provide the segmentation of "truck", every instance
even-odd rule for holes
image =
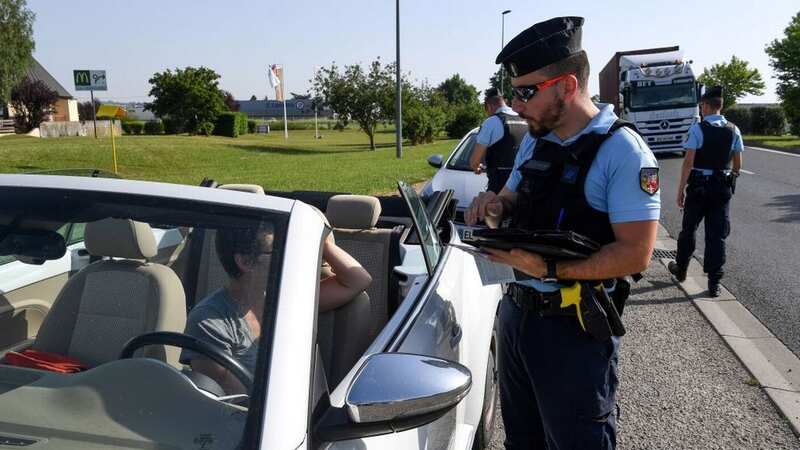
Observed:
[[[691,61],[684,61],[682,52],[678,46],[622,51],[616,52],[599,74],[600,102],[613,105],[616,114],[622,119],[633,123],[654,153],[683,151],[682,145],[691,126],[700,120],[698,104],[701,88],[691,68]]]

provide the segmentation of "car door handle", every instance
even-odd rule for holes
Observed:
[[[450,342],[451,347],[456,347],[459,343],[463,335],[462,329],[459,324],[454,324],[451,329],[451,333]]]

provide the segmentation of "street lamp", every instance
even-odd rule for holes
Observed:
[[[512,12],[509,10],[504,10],[501,14],[501,45],[500,49],[502,50],[504,46],[504,23],[505,15]],[[499,85],[500,89],[499,90],[501,95],[506,94],[503,92],[503,81],[504,67],[501,63],[500,72],[500,81]]]
[[[401,84],[400,53],[400,0],[396,0],[396,80],[395,93],[396,97],[395,112],[396,144],[396,158],[398,159],[402,158],[402,131]]]

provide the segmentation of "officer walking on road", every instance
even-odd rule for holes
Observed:
[[[710,297],[718,297],[725,259],[725,239],[730,232],[729,205],[742,164],[741,153],[743,149],[742,138],[739,129],[720,113],[723,106],[721,86],[708,89],[701,98],[702,122],[691,127],[683,147],[686,151],[677,197],[677,205],[684,210],[683,215],[682,229],[679,235],[676,259],[668,264],[669,271],[681,282],[685,280],[688,266],[695,248],[695,233],[701,221],[705,221],[705,249],[703,267],[708,277],[708,292]]]
[[[501,303],[499,315],[500,331],[498,346],[501,408],[506,431],[506,448],[510,450],[539,448],[612,449],[616,446],[616,400],[619,333],[599,332],[583,319],[588,306],[607,293],[600,284],[607,286],[620,307],[630,288],[621,277],[643,271],[649,263],[655,241],[660,210],[657,161],[644,141],[627,123],[618,120],[611,105],[594,105],[588,91],[589,65],[586,53],[581,48],[582,17],[559,17],[533,25],[510,41],[496,58],[512,77],[513,109],[528,123],[529,131],[518,152],[512,174],[499,194],[489,191],[474,198],[465,216],[468,225],[483,220],[493,228],[505,217],[512,217],[512,228],[572,231],[590,237],[602,246],[586,259],[554,261],[521,249],[507,251],[488,249],[493,260],[513,266],[519,274]],[[574,308],[573,286],[592,286],[582,290],[578,307]],[[604,302],[603,307],[610,319],[612,310]]]
[[[527,123],[519,117],[512,109],[507,106],[503,97],[496,88],[491,88],[485,92],[484,108],[488,117],[482,124],[476,139],[476,145],[469,162],[472,169],[477,173],[484,171],[481,162],[485,158],[485,165],[488,181],[488,190],[498,194],[505,184],[511,172],[517,151],[522,140],[527,131]]]

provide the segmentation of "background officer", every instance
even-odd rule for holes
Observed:
[[[683,147],[686,151],[677,197],[677,206],[684,209],[682,227],[679,237],[676,259],[668,265],[669,271],[681,282],[685,280],[689,262],[695,249],[695,233],[701,221],[705,220],[705,250],[703,267],[708,276],[708,291],[710,297],[718,297],[725,259],[725,238],[730,234],[729,204],[742,164],[741,153],[743,146],[740,130],[720,113],[723,106],[721,86],[708,89],[701,98],[702,122],[691,127]]]
[[[488,180],[488,190],[499,193],[510,175],[518,148],[527,130],[527,124],[510,108],[506,105],[503,97],[496,88],[491,88],[485,92],[484,108],[488,117],[481,125],[476,141],[476,145],[469,162],[471,168],[477,173],[482,172],[481,161],[485,158],[485,163]]]
[[[585,260],[545,261],[540,255],[518,249],[504,251],[488,249],[494,261],[510,265],[531,279],[510,284],[499,313],[500,329],[498,349],[501,401],[507,449],[557,448],[604,449],[616,447],[617,337],[594,338],[582,329],[573,308],[561,309],[562,280],[608,280],[643,271],[648,265],[655,241],[660,210],[657,161],[641,137],[618,120],[611,105],[595,106],[588,91],[589,65],[587,55],[581,48],[582,17],[560,17],[533,25],[510,41],[496,58],[512,77],[514,97],[512,107],[528,123],[529,131],[519,150],[511,177],[498,195],[487,191],[474,198],[465,216],[468,225],[483,219],[493,228],[506,216],[512,216],[512,227],[532,229],[556,229],[581,233],[602,244],[600,249]]]

